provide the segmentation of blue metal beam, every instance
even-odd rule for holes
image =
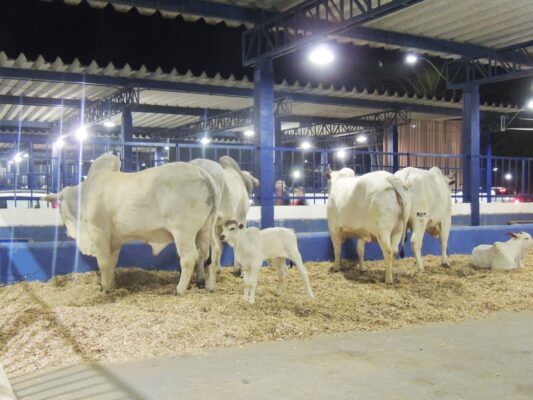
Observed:
[[[322,38],[339,33],[352,27],[393,13],[419,3],[425,0],[391,0],[387,3],[375,2],[364,0],[307,0],[284,12],[278,14],[266,21],[244,32],[242,38],[242,63],[246,66],[252,65],[262,58],[273,58],[282,56]]]
[[[48,122],[30,121],[6,120],[0,120],[0,127],[9,128],[20,129],[18,128],[24,129],[47,130],[52,128],[53,124]]]
[[[480,145],[479,86],[474,84],[464,86],[463,93],[463,129],[462,133],[463,159],[463,201],[471,204],[471,226],[478,226],[480,223],[479,198],[480,174]]]
[[[254,97],[255,129],[256,134],[255,138],[258,149],[259,160],[254,160],[259,167],[261,214],[261,227],[262,229],[274,226],[274,178],[275,180],[274,161],[275,133],[273,106],[274,108],[273,71],[272,60],[264,60],[257,65],[254,74],[254,89],[255,93]]]
[[[111,86],[115,87],[120,86],[137,85],[142,88],[155,90],[201,94],[242,97],[248,98],[253,97],[253,89],[249,88],[229,87],[218,85],[210,85],[152,80],[148,79],[133,79],[121,77],[115,77],[67,72],[42,71],[16,68],[0,68],[0,79],[12,79],[34,81],[32,80],[51,82],[96,85]],[[276,99],[284,97],[301,102],[317,104],[325,104],[389,110],[396,108],[407,108],[412,112],[426,113],[458,117],[461,117],[461,109],[443,106],[433,106],[365,99],[357,99],[297,92],[279,91],[275,93]],[[149,105],[138,105],[139,109]],[[158,107],[165,106],[154,106],[154,110]]]

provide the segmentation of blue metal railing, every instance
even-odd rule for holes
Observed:
[[[175,161],[187,162],[195,158],[207,158],[215,161],[224,155],[229,155],[237,161],[243,170],[248,170],[258,178],[257,164],[258,154],[254,145],[239,145],[186,143],[181,144],[109,141],[95,144],[85,143],[81,153],[76,149],[65,149],[54,158],[51,152],[35,153],[17,164],[9,163],[6,156],[0,156],[0,191],[9,194],[32,197],[52,191],[52,181],[59,179],[59,187],[74,185],[86,176],[93,160],[105,152],[112,152],[120,156],[124,145],[133,146],[133,169],[137,171]],[[393,172],[393,164],[403,168],[409,166],[427,169],[436,165],[447,175],[456,174],[456,182],[452,190],[455,201],[462,201],[462,174],[463,156],[455,154],[409,153],[378,152],[351,148],[333,149],[275,147],[274,152],[276,190],[273,196],[275,204],[324,204],[327,198],[327,181],[324,174],[328,165],[335,170],[345,167],[352,168],[358,175],[382,169]],[[533,158],[481,156],[479,162],[482,179],[480,190],[480,201],[533,201],[532,173]],[[54,161],[59,167],[53,170]]]

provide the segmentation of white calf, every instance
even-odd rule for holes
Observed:
[[[507,234],[512,238],[506,242],[496,242],[492,245],[479,245],[474,248],[472,254],[472,264],[477,267],[482,268],[487,268],[507,270],[523,267],[522,259],[533,246],[533,240],[530,234],[526,232],[514,233],[511,232]]]
[[[221,239],[231,245],[234,250],[234,262],[241,264],[245,286],[244,293],[244,300],[250,303],[255,303],[255,294],[259,270],[264,260],[270,260],[278,270],[279,281],[277,290],[277,294],[283,294],[287,284],[287,267],[284,260],[288,258],[295,264],[303,280],[307,294],[310,298],[314,297],[309,281],[307,272],[298,249],[296,236],[292,230],[284,228],[271,228],[260,230],[254,227],[246,228],[235,220],[231,220],[224,223]]]

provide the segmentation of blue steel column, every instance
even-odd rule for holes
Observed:
[[[486,157],[486,184],[487,202],[491,204],[492,196],[491,192],[493,168],[492,165],[492,133],[489,132],[488,137]]]
[[[392,124],[394,125],[389,126],[388,133],[388,144],[387,149],[389,153],[395,153],[391,156],[391,160],[392,174],[399,170],[399,159],[397,154],[399,150],[398,133],[398,129],[396,124]]]
[[[261,227],[265,228],[274,226],[274,185],[275,181],[274,170],[274,146],[275,144],[273,103],[274,105],[273,74],[272,59],[258,61],[255,68],[254,75],[254,108],[255,142],[258,149],[259,157],[255,156],[256,170],[259,170],[260,182],[261,222]]]
[[[282,180],[283,166],[283,152],[279,151],[274,154],[275,170],[275,180]],[[281,122],[279,118],[275,118],[275,147],[283,147],[282,141],[282,137]]]
[[[471,203],[471,226],[478,226],[480,223],[479,200],[480,172],[480,117],[479,86],[474,84],[464,85],[463,92],[463,123],[462,134],[463,156],[463,201]]]
[[[131,108],[127,106],[122,110],[122,114],[121,137],[123,142],[131,142],[133,138],[133,128]],[[133,171],[133,158],[132,149],[131,145],[123,145],[123,159],[122,163],[124,172],[129,172]]]
[[[321,188],[323,189],[327,189],[328,181],[328,180],[325,175],[328,169],[329,162],[328,157],[328,153],[327,149],[323,149],[320,153],[321,175]]]
[[[51,170],[52,193],[58,193],[61,189],[60,178],[61,180],[61,150],[60,146],[53,144],[52,147]]]

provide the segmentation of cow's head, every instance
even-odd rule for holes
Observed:
[[[254,187],[258,187],[260,183],[261,182],[250,173],[250,172],[246,171],[242,171],[242,175],[245,186],[249,196],[251,196]]]
[[[77,227],[78,221],[77,214],[78,216],[78,191],[81,190],[81,185],[71,186],[65,187],[61,192],[49,194],[40,199],[53,203],[58,203],[61,216],[69,237],[76,239],[78,236],[78,231]]]
[[[222,232],[220,238],[223,241],[233,245],[235,237],[240,231],[244,229],[244,224],[240,223],[235,219],[231,219],[224,223]]]
[[[517,232],[519,233],[513,232],[508,232],[506,233],[511,239],[515,239],[522,240],[526,243],[527,243],[531,246],[533,246],[533,241],[532,237],[529,233],[525,232]]]
[[[328,167],[324,175],[328,180],[328,194],[330,193],[332,185],[334,185],[337,180],[343,178],[354,178],[356,175],[354,171],[350,168],[345,167],[338,171],[333,171],[330,166],[329,164]]]

